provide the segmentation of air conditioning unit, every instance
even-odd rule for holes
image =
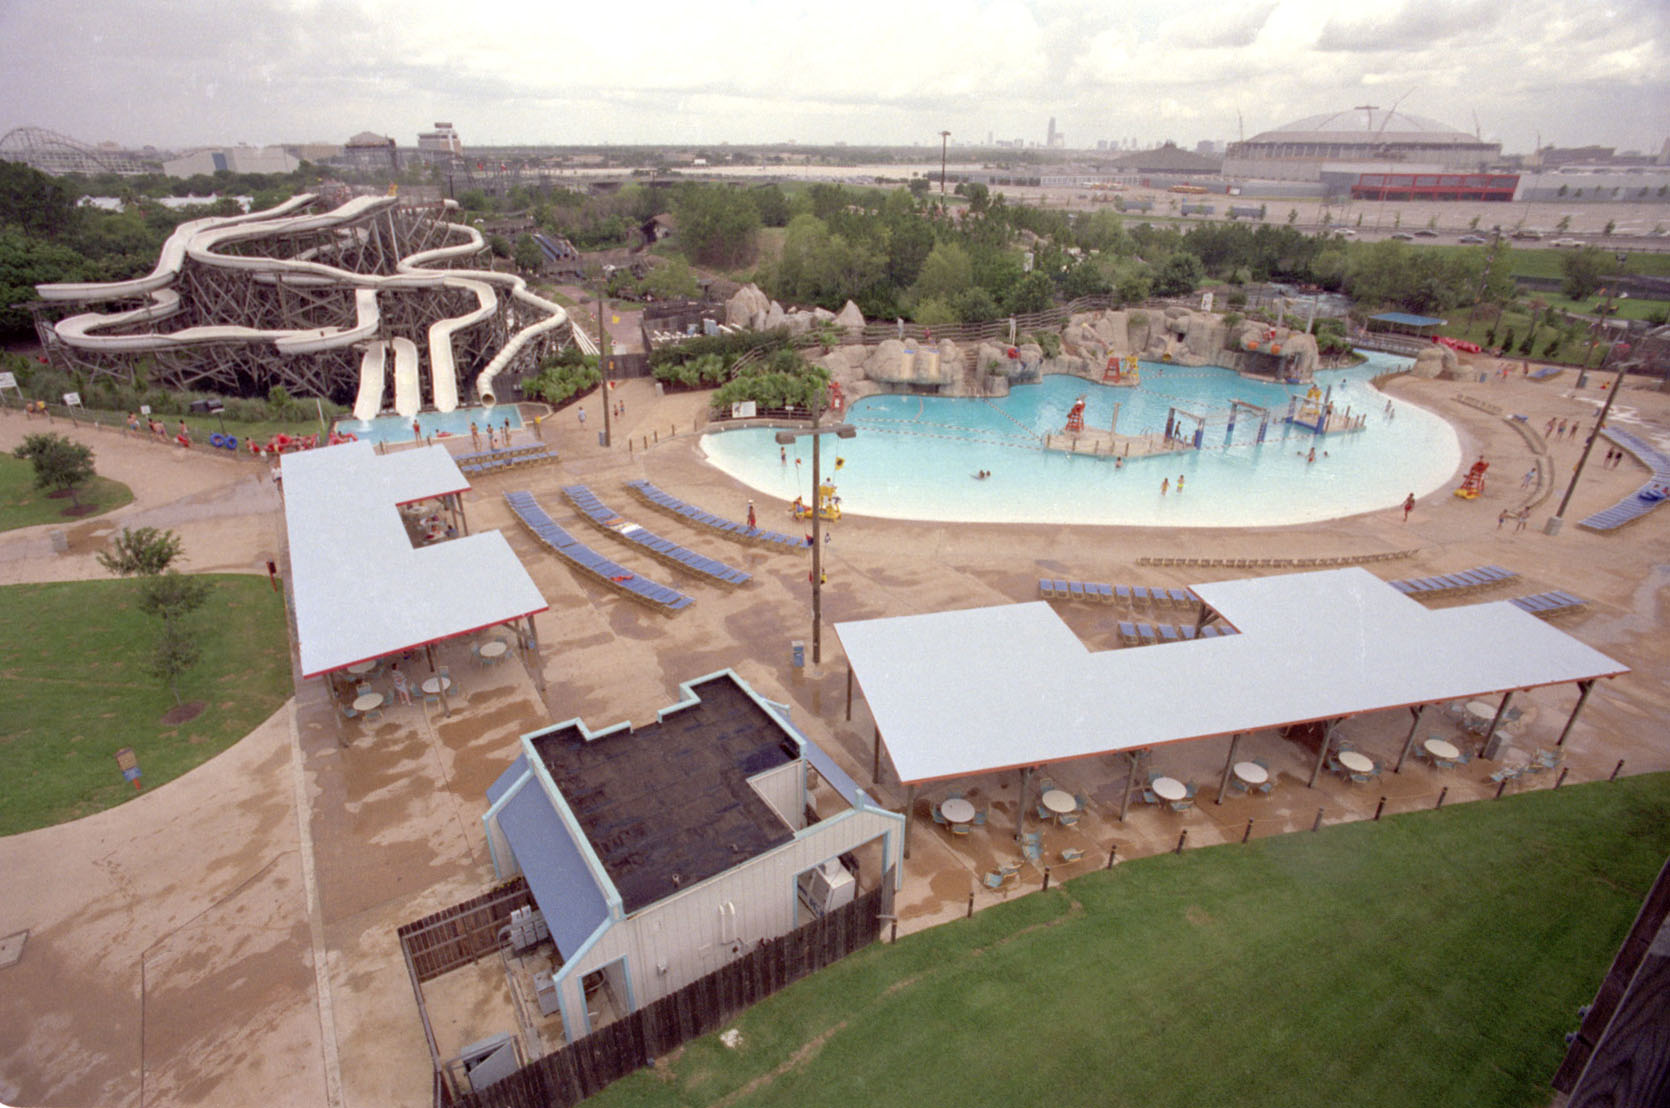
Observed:
[[[549,930],[541,912],[537,909],[530,906],[516,909],[512,911],[508,928],[510,945],[513,952],[519,954],[527,951],[549,937]]]
[[[830,859],[820,867],[807,871],[801,875],[800,883],[802,896],[813,910],[820,916],[851,903],[855,897],[856,885],[854,878],[841,864],[839,859]]]

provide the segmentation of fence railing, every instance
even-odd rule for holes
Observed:
[[[509,924],[512,911],[535,904],[525,880],[519,876],[488,892],[397,928],[397,938],[411,961],[413,973],[419,983],[427,981],[493,953],[498,949],[500,931]]]
[[[876,941],[883,917],[891,914],[893,873],[885,873],[878,888],[782,937],[763,941],[755,950],[689,985],[535,1061],[482,1091],[453,1090],[449,1081],[438,1082],[437,1108],[566,1108],[596,1094],[615,1081],[652,1063],[683,1043],[717,1030],[750,1005]]]

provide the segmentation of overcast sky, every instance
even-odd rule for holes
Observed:
[[[389,134],[407,146],[436,119],[455,123],[466,145],[522,144],[840,142],[937,146],[943,128],[960,144],[1003,138],[1042,142],[1052,115],[1072,146],[1094,147],[1096,141],[1229,140],[1361,103],[1392,107],[1474,131],[1516,153],[1546,143],[1658,150],[1670,133],[1670,4],[1663,0],[1379,0],[1375,2],[1110,0],[876,0],[618,4],[507,0],[475,4],[398,0],[0,0],[0,131],[33,124],[89,141],[172,147],[207,143],[340,142],[361,130]]]

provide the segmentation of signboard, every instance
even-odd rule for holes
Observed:
[[[746,419],[755,418],[757,411],[756,401],[745,401],[731,404],[731,417],[735,419]]]
[[[152,409],[150,405],[146,404],[142,404],[139,409],[140,413],[147,416],[152,415]]]
[[[1202,294],[1201,303],[1201,309],[1204,313],[1213,311],[1214,295],[1213,291],[1207,291]]]
[[[141,777],[141,771],[137,764],[137,760],[132,748],[121,748],[116,753],[116,759],[119,767],[125,779],[133,783],[136,790],[142,788]]]
[[[4,389],[8,388],[15,389],[19,387],[16,381],[15,373],[9,372],[0,372],[0,389]]]
[[[81,399],[78,392],[68,392],[63,395],[63,402],[67,407],[81,406]]]

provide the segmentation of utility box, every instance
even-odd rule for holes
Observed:
[[[548,1017],[558,1013],[560,1008],[559,991],[550,972],[540,971],[533,976],[537,1003],[542,1015]]]
[[[801,640],[793,640],[791,643],[791,657],[793,667],[798,669],[804,668],[805,662],[805,643]]]

